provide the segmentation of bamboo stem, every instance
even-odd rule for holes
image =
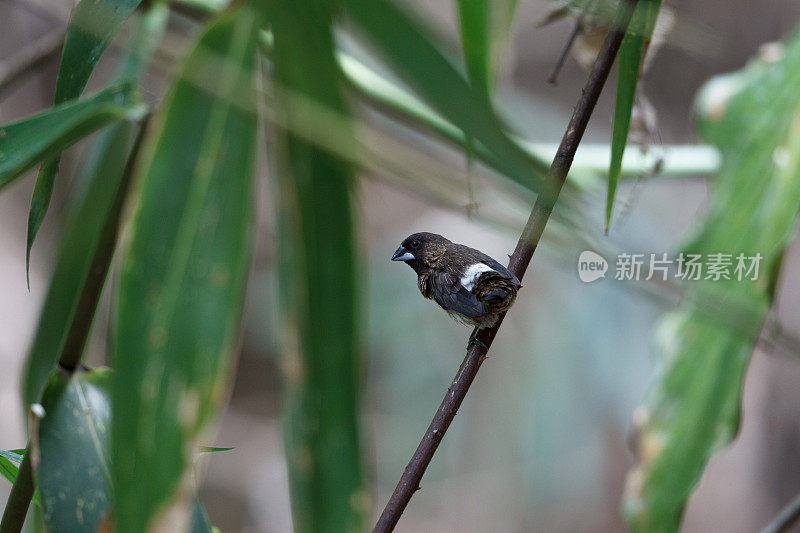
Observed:
[[[0,533],[19,533],[22,529],[32,497],[34,493],[34,485],[31,465],[30,461],[29,446],[25,452],[18,473],[7,502],[0,524]]]

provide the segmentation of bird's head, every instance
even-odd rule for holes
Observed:
[[[446,250],[451,241],[437,234],[425,232],[421,232],[410,235],[402,241],[400,247],[396,250],[391,259],[394,261],[403,261],[414,269],[418,274],[425,269],[435,266]]]

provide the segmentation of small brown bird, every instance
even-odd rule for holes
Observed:
[[[494,326],[500,313],[507,311],[513,304],[521,284],[517,277],[498,262],[484,253],[464,245],[454,243],[438,234],[423,232],[409,235],[391,257],[393,261],[404,261],[418,274],[418,286],[424,298],[433,299],[457,321],[480,329]],[[475,342],[476,329],[470,339],[470,343]]]

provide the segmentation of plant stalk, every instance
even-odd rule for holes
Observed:
[[[17,477],[12,487],[0,524],[0,533],[18,533],[22,530],[31,500],[34,493],[34,485],[31,465],[30,460],[30,446],[27,447],[18,471]]]
[[[80,364],[85,344],[88,338],[94,316],[111,263],[116,245],[124,204],[132,178],[139,151],[152,113],[148,113],[142,120],[125,165],[122,176],[97,242],[81,293],[76,305],[72,321],[59,357],[59,366],[71,374]]]
[[[150,118],[150,113],[141,122],[139,131],[129,154],[122,178],[102,230],[76,309],[74,317],[58,362],[60,368],[71,375],[80,364],[83,348],[89,332],[94,314],[111,261],[117,238],[123,203],[127,194],[137,156]],[[30,445],[25,452],[0,524],[0,533],[16,533],[21,531],[34,490],[34,483],[30,460]]]
[[[527,269],[553,208],[554,204],[567,176],[576,151],[620,47],[623,38],[638,0],[623,0],[620,5],[616,21],[606,37],[551,165],[548,179],[555,194],[539,196],[535,204],[509,263],[509,270],[521,279]],[[471,346],[433,419],[419,444],[381,515],[374,529],[375,533],[392,532],[413,495],[420,487],[420,482],[437,449],[466,395],[504,319],[503,313],[493,328],[479,330],[477,337],[480,342]]]

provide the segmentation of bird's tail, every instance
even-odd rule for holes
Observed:
[[[493,288],[486,292],[484,299],[490,304],[497,304],[501,303],[507,299],[509,295],[507,291],[500,288]]]

